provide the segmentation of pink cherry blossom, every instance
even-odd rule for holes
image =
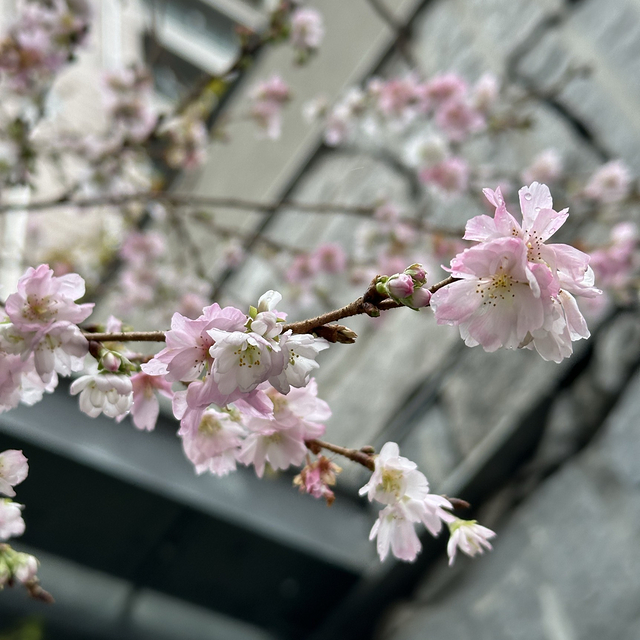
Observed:
[[[21,514],[23,506],[8,499],[4,499],[0,498],[0,540],[6,540],[12,537],[23,535],[25,528],[25,524]]]
[[[395,503],[389,505],[380,511],[379,516],[371,530],[369,540],[377,539],[377,551],[382,562],[386,559],[390,549],[395,557],[404,561],[413,562],[416,558],[422,547],[415,530],[414,522],[409,518],[403,503]]]
[[[494,219],[485,215],[473,217],[467,224],[465,238],[480,243],[460,254],[452,262],[452,275],[462,279],[435,293],[431,301],[438,322],[458,325],[468,346],[479,344],[489,351],[502,347],[515,348],[519,346],[536,349],[543,358],[558,362],[572,353],[571,341],[590,336],[585,321],[578,309],[572,294],[593,297],[601,293],[594,285],[594,275],[587,255],[568,245],[545,243],[567,219],[568,211],[555,212],[548,186],[535,183],[519,191],[523,220],[522,227],[508,211],[500,190],[485,189],[485,195],[496,208]],[[496,262],[499,251],[505,252]]]
[[[611,243],[606,247],[592,251],[590,263],[600,284],[605,288],[621,288],[627,285],[638,264],[637,248],[639,239],[637,226],[633,223],[623,222],[614,226],[611,232]]]
[[[181,427],[177,434],[182,438],[184,451],[188,458],[193,463],[198,474],[208,471],[216,475],[223,476],[236,469],[236,456],[242,443],[246,431],[232,413],[218,411],[212,408],[187,412],[181,422]]]
[[[217,329],[212,329],[207,332],[215,341],[209,352],[213,358],[211,373],[220,393],[227,395],[237,390],[243,393],[248,393],[270,377],[279,375],[283,370],[285,365],[280,347],[268,339],[256,333],[236,331],[230,332]]]
[[[387,505],[394,504],[405,497],[419,501],[424,499],[428,493],[429,487],[425,476],[417,470],[417,464],[399,455],[399,448],[396,443],[388,442],[382,448],[375,460],[375,469],[369,481],[359,490],[359,494],[368,496],[369,501],[375,500]]]
[[[488,541],[497,535],[491,530],[479,524],[474,520],[470,521],[463,520],[452,516],[448,523],[451,534],[447,548],[450,567],[454,563],[458,549],[470,557],[483,553],[485,548],[491,550],[492,546]]]
[[[15,492],[13,487],[26,479],[29,469],[27,459],[20,450],[6,450],[0,454],[0,492],[10,497],[15,497]]]
[[[547,149],[534,157],[530,165],[522,172],[522,179],[525,184],[530,184],[534,182],[545,183],[551,183],[555,182],[561,177],[563,169],[562,161],[558,152],[554,149]]]
[[[304,459],[307,451],[302,430],[299,426],[287,426],[275,420],[271,421],[261,418],[253,418],[246,421],[246,426],[251,432],[244,441],[240,452],[237,456],[237,460],[246,465],[254,464],[257,476],[262,478],[267,463],[274,469],[285,469],[292,465],[300,465]]]
[[[469,177],[469,170],[467,162],[463,159],[458,157],[450,157],[435,165],[423,168],[419,173],[420,180],[426,184],[434,186],[436,190],[444,195],[455,195],[460,194],[467,189]]]
[[[471,134],[479,131],[485,127],[485,120],[483,115],[473,107],[465,100],[454,98],[444,103],[437,109],[435,119],[436,123],[448,137],[451,141],[460,142],[464,140]]]
[[[412,295],[414,291],[414,283],[412,278],[407,274],[403,273],[401,274],[395,274],[388,279],[386,286],[389,296],[395,299],[401,299],[406,298]]]
[[[299,486],[301,492],[305,492],[319,499],[325,499],[329,507],[335,501],[335,495],[330,487],[336,484],[336,475],[342,471],[340,467],[324,456],[319,456],[314,462],[308,463],[294,479],[294,485]]]
[[[318,11],[312,8],[298,8],[291,14],[291,31],[290,38],[292,46],[301,51],[312,51],[318,49],[324,37],[324,30],[322,16]]]
[[[136,267],[143,267],[148,261],[152,261],[162,256],[166,250],[166,244],[163,235],[158,232],[135,232],[128,234],[120,249],[120,254],[123,259]]]
[[[139,372],[131,377],[131,381],[133,393],[133,405],[131,409],[131,413],[134,425],[139,429],[150,431],[154,429],[156,424],[159,413],[159,403],[156,395],[156,391],[168,398],[172,398],[173,394],[171,387],[171,383],[159,376],[151,376],[143,372]]]
[[[451,99],[464,97],[468,90],[466,82],[461,77],[454,73],[448,73],[440,75],[434,77],[426,83],[424,90],[426,96],[435,104],[441,104]]]
[[[166,348],[161,351],[149,362],[141,366],[142,371],[150,375],[165,375],[169,382],[198,380],[206,366],[211,366],[212,358],[209,351],[215,340],[209,335],[208,330],[215,328],[225,331],[242,331],[247,321],[247,316],[234,307],[221,307],[215,303],[204,309],[202,315],[193,320],[177,313],[173,315],[170,331],[166,333]]]
[[[475,108],[484,113],[488,112],[498,99],[500,91],[500,83],[497,77],[491,73],[484,73],[478,80],[474,86],[472,92],[472,103]]]
[[[73,382],[70,388],[71,395],[79,395],[79,406],[81,411],[94,418],[103,413],[110,418],[122,418],[128,414],[133,402],[133,392],[131,380],[128,376],[99,372],[94,364],[88,374],[80,377]]]
[[[326,243],[317,247],[313,255],[317,264],[319,269],[328,273],[333,274],[341,273],[346,268],[347,262],[347,256],[342,246],[336,243]]]
[[[494,239],[465,250],[452,261],[451,275],[459,280],[435,292],[430,300],[438,324],[451,324],[459,326],[461,335],[468,346],[482,345],[486,351],[494,351],[501,347],[513,349],[519,347],[529,333],[543,327],[546,309],[550,306],[551,297],[557,295],[558,288],[548,267],[540,264],[529,265],[527,261],[527,247],[519,237]]]
[[[632,179],[629,168],[620,160],[616,160],[605,164],[591,177],[584,190],[584,194],[590,199],[606,204],[615,203],[625,199],[629,195],[631,187]]]
[[[329,343],[323,338],[319,338],[306,334],[292,334],[289,332],[281,337],[279,344],[284,362],[284,368],[280,373],[269,377],[270,384],[283,394],[291,394],[290,387],[304,388],[310,381],[310,373],[319,366],[315,360],[319,353],[329,347]]]
[[[279,138],[281,131],[281,114],[283,106],[291,99],[291,93],[289,87],[279,75],[273,75],[272,77],[255,85],[249,95],[251,102],[249,115],[265,133],[268,138],[273,139]]]
[[[84,280],[78,274],[72,274],[56,277],[48,265],[43,264],[35,269],[30,267],[18,281],[17,292],[9,295],[4,308],[11,321],[20,332],[47,332],[56,323],[64,322],[78,324],[87,318],[91,313],[94,305],[91,303],[79,305],[74,302],[85,294]]]
[[[378,78],[371,80],[368,87],[369,93],[375,97],[378,109],[386,118],[394,118],[406,123],[412,120],[420,113],[424,113],[427,109],[428,102],[426,101],[417,78],[413,74],[402,78],[394,78],[384,81]]]

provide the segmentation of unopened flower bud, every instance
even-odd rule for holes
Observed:
[[[423,265],[418,263],[414,263],[405,269],[404,273],[410,276],[413,280],[415,286],[421,286],[425,284],[427,280],[427,273]]]
[[[427,288],[416,288],[406,304],[412,308],[417,309],[428,306],[430,302],[432,294]]]
[[[410,275],[405,273],[401,274],[396,274],[390,277],[386,284],[386,288],[390,297],[397,300],[401,300],[410,296],[414,293],[414,282]]]
[[[23,584],[31,580],[36,577],[38,568],[38,561],[34,556],[24,553],[17,553],[14,564],[14,577]]]
[[[109,351],[104,354],[101,359],[101,364],[104,370],[108,371],[112,373],[117,372],[120,368],[122,362],[119,356],[114,353]]]

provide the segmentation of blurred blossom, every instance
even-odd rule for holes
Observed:
[[[524,183],[529,184],[533,182],[537,182],[546,184],[555,182],[561,177],[563,169],[562,160],[558,152],[554,149],[548,149],[535,156],[531,163],[522,173],[522,179]]]
[[[618,202],[625,199],[629,194],[631,189],[632,177],[629,168],[620,160],[616,160],[605,164],[591,177],[584,190],[585,196],[604,204],[609,204]]]

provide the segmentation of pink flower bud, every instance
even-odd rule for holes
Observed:
[[[432,293],[428,289],[424,288],[416,288],[413,293],[410,299],[410,306],[416,309],[428,306],[430,302]]]
[[[101,359],[101,363],[104,369],[109,372],[113,373],[118,371],[121,365],[121,359],[117,355],[112,352],[107,352]]]
[[[411,296],[414,292],[414,284],[412,278],[405,273],[392,275],[387,282],[386,288],[390,296],[395,299],[403,299]]]
[[[410,276],[416,286],[421,286],[425,284],[427,280],[427,275],[426,271],[422,265],[418,263],[414,263],[405,269],[404,273]]]

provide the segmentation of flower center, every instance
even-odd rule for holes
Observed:
[[[402,471],[398,470],[385,469],[382,474],[382,480],[378,488],[384,492],[399,495],[403,492],[403,475]]]
[[[260,365],[260,357],[261,353],[259,349],[252,345],[248,344],[245,349],[239,348],[233,353],[238,356],[238,366],[242,367],[246,366],[249,368]]]
[[[211,436],[221,430],[222,426],[219,420],[215,417],[209,414],[205,414],[202,418],[199,425],[198,430],[202,435]]]

